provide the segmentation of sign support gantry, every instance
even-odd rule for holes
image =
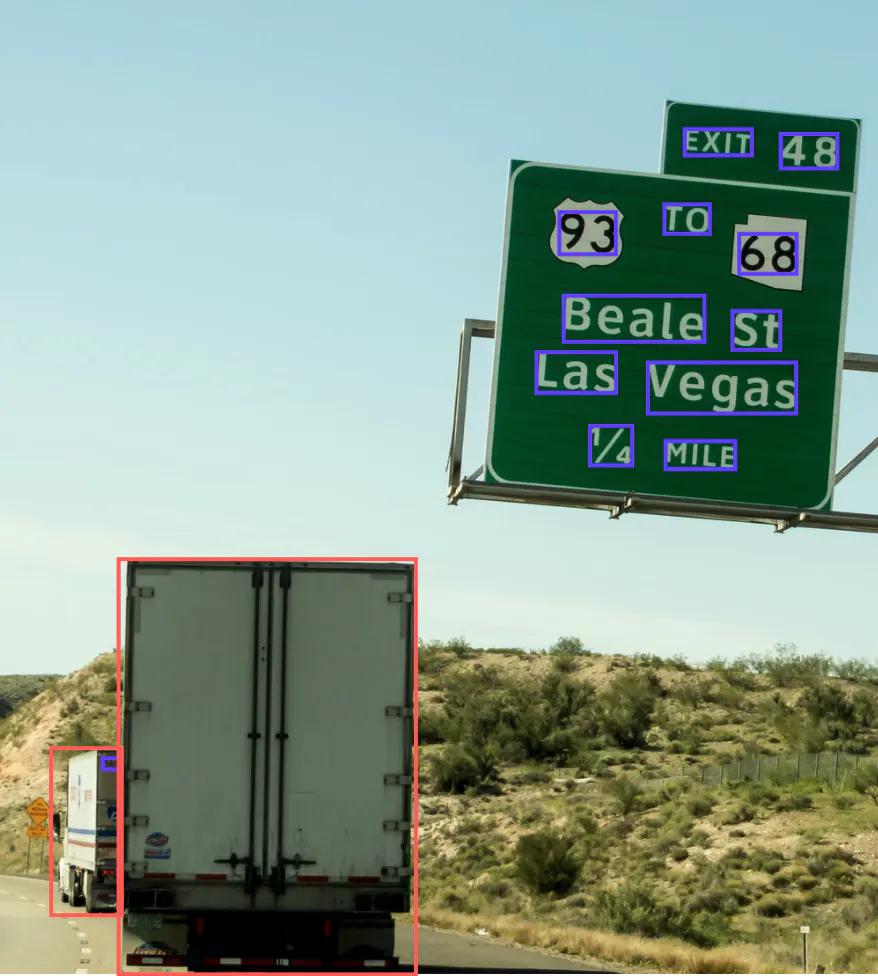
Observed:
[[[448,459],[448,503],[455,506],[463,498],[607,511],[612,519],[632,513],[746,522],[771,525],[780,534],[793,527],[830,529],[878,533],[878,514],[835,511],[820,511],[772,506],[761,506],[627,492],[595,490],[586,488],[566,489],[510,483],[489,483],[482,479],[482,465],[469,476],[462,476],[462,463],[472,342],[474,338],[495,338],[495,321],[467,318],[461,330],[451,442]],[[878,373],[878,355],[845,352],[843,362],[844,370]],[[878,448],[878,436],[834,475],[836,485]]]

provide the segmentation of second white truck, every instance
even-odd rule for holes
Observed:
[[[87,750],[73,755],[68,766],[66,809],[55,813],[53,827],[55,837],[63,842],[63,855],[59,863],[58,878],[61,900],[76,906],[85,905],[86,912],[113,911],[116,906],[116,858],[117,854],[116,795],[117,776],[115,751],[101,750]]]

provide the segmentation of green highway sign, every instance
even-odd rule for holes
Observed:
[[[848,192],[678,176],[633,174],[514,161],[510,175],[485,474],[486,482],[608,491],[813,509],[828,509],[832,495],[853,198]]]
[[[755,183],[855,192],[859,146],[860,120],[706,106],[670,101],[666,103],[662,149],[662,173]]]

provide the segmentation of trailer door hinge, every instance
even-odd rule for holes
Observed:
[[[125,826],[147,826],[149,823],[149,815],[131,815],[129,816],[125,816],[124,821]]]
[[[148,769],[130,769],[126,771],[126,779],[131,780],[150,780],[150,773]]]
[[[130,586],[128,589],[128,596],[133,598],[137,597],[144,598],[151,598],[155,596],[155,591],[154,587],[148,586],[144,586],[140,587],[136,586]]]
[[[407,821],[392,820],[388,819],[383,822],[383,829],[388,832],[403,831],[407,831],[411,829],[411,823]]]
[[[412,869],[409,867],[383,867],[381,871],[382,877],[386,880],[398,879],[399,878],[408,877],[412,875]]]
[[[392,774],[384,774],[384,785],[412,785],[412,775]]]
[[[129,712],[146,711],[152,711],[152,703],[149,701],[130,701],[125,704],[125,710]]]
[[[385,717],[413,717],[413,708],[406,706],[389,705],[385,707]]]
[[[413,594],[406,592],[392,592],[387,595],[388,602],[393,603],[413,603]]]

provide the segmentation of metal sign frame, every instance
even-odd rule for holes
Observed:
[[[566,489],[511,483],[487,483],[482,479],[483,465],[467,477],[461,475],[472,340],[476,338],[495,338],[496,324],[493,320],[465,319],[461,330],[451,442],[448,459],[448,503],[455,506],[462,498],[467,498],[607,511],[614,520],[627,513],[636,513],[768,524],[781,534],[794,526],[878,533],[878,514],[829,511],[750,505],[687,498],[585,489]],[[843,363],[844,370],[878,373],[878,355],[844,352]],[[878,448],[878,435],[834,475],[835,486]]]

